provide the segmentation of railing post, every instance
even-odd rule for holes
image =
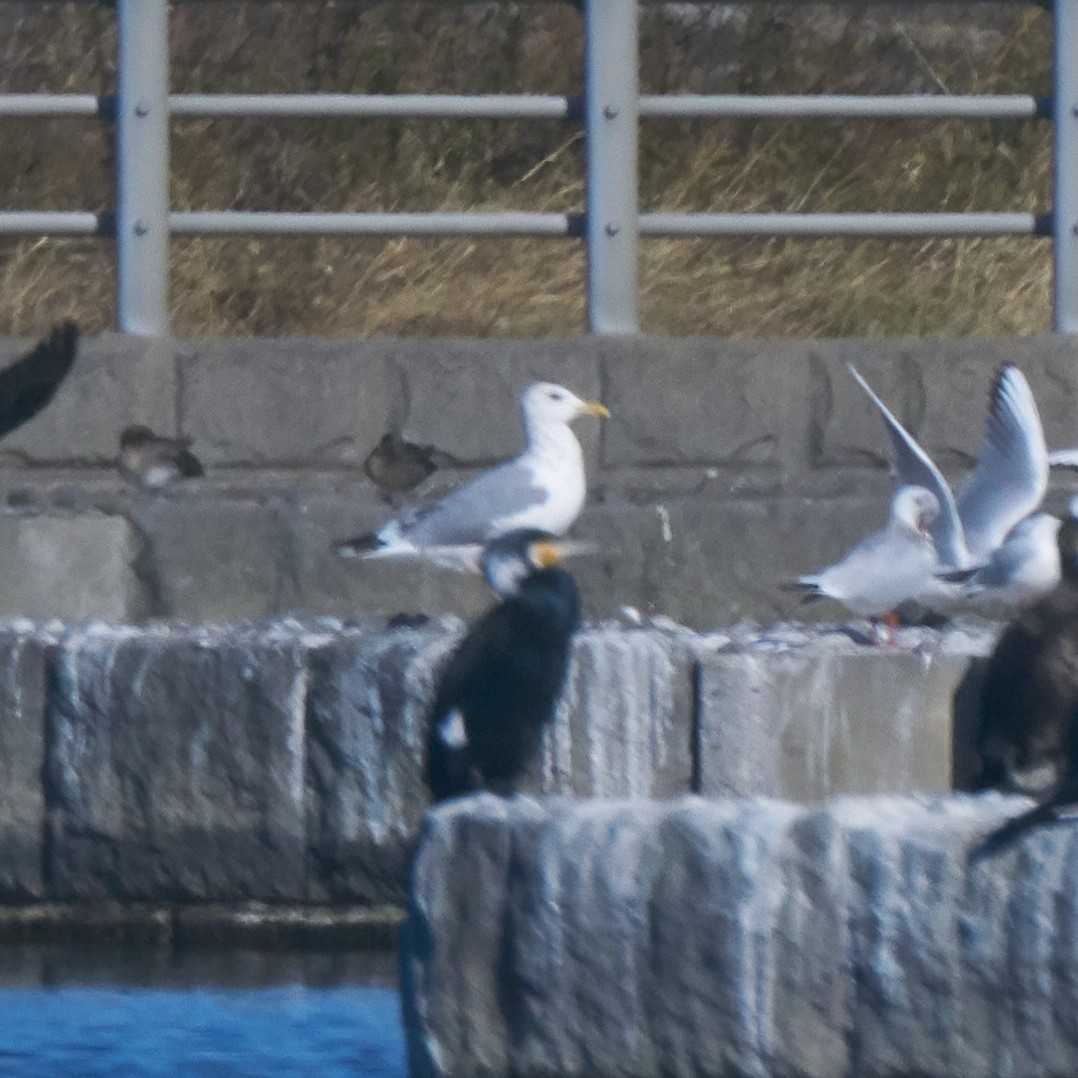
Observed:
[[[593,334],[628,334],[638,332],[638,184],[637,180],[638,90],[638,0],[585,0],[585,26],[587,174],[586,236],[588,273],[588,325]]]
[[[1056,332],[1070,334],[1078,332],[1078,0],[1054,0],[1054,130],[1053,187],[1054,327]]]
[[[168,334],[168,182],[169,159],[168,136],[168,0],[118,0],[118,84],[116,124],[117,166],[116,184],[117,200],[116,234],[118,269],[118,325],[122,332],[147,335]]]

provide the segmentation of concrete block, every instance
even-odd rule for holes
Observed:
[[[867,342],[853,340],[828,340],[809,347],[808,360],[813,372],[812,410],[813,442],[812,463],[816,468],[867,467],[885,470],[890,468],[892,457],[891,442],[884,423],[875,406],[849,372],[848,365],[853,365],[901,422],[910,430],[923,419],[923,400],[913,363],[899,345],[889,341]]]
[[[361,463],[388,429],[399,406],[400,386],[376,350],[355,342],[264,340],[214,340],[185,344],[180,355],[182,431],[193,438],[198,455],[209,465],[246,464],[273,465]]]
[[[546,734],[536,787],[547,793],[571,793],[581,797],[666,797],[685,792],[692,784],[692,690],[694,655],[683,638],[655,631],[592,627],[577,634],[565,691],[553,725]]]
[[[308,651],[325,639],[271,631],[112,628],[93,624],[67,633],[56,649],[49,697],[47,779],[49,794],[48,876],[54,898],[178,901],[302,899],[305,895],[304,736]]]
[[[2,624],[0,628],[0,852],[0,903],[43,898],[42,870],[45,827],[45,796],[41,779],[45,758],[45,717],[46,653],[50,638],[27,625]]]
[[[701,657],[699,675],[698,747],[700,792],[710,796],[770,796],[811,803],[838,793],[937,792],[951,789],[954,781],[955,701],[970,662],[969,654],[858,647],[833,637],[810,646],[785,650],[746,647]],[[976,652],[987,649],[987,638]]]
[[[438,668],[460,637],[460,624],[446,622],[415,629],[342,634],[312,654],[307,719],[306,809],[308,862],[308,898],[317,901],[357,900],[368,903],[401,901],[417,823],[428,799],[422,775],[426,738],[426,714]]]
[[[20,515],[0,513],[0,617],[60,618],[77,619],[96,617],[120,621],[136,616],[142,604],[133,565],[140,546],[126,519],[95,514],[65,515]]]
[[[584,338],[570,341],[456,340],[379,342],[393,368],[401,373],[407,386],[407,405],[401,430],[407,441],[435,446],[463,465],[484,465],[516,454],[525,444],[518,403],[520,392],[533,381],[550,381],[562,384],[584,399],[597,399],[600,395],[598,342]],[[583,447],[589,474],[595,474],[602,421],[584,418],[573,426]]]
[[[32,420],[6,436],[0,448],[0,460],[29,461],[36,463],[112,463],[117,455],[119,432],[129,424],[144,424],[164,435],[174,434],[176,427],[176,378],[173,342],[166,340],[108,333],[81,340],[76,363],[48,406]],[[32,340],[0,338],[0,365],[8,365],[35,344]]]
[[[402,992],[410,1069],[414,1078],[555,1073],[563,1078],[690,1078],[756,1075],[820,1078],[861,1075],[896,1078],[1069,1078],[1078,1054],[1078,981],[1074,978],[1078,837],[1073,828],[1045,828],[996,860],[970,867],[966,853],[979,837],[1029,802],[990,795],[978,798],[845,798],[808,811],[780,802],[567,802],[503,801],[484,795],[430,813],[421,836],[402,951]]]
[[[279,499],[260,500],[219,498],[208,492],[204,495],[151,497],[138,504],[131,512],[144,545],[137,567],[146,600],[146,610],[150,615],[196,621],[227,621],[261,617],[293,608],[297,595],[295,573],[287,543],[287,510]]]
[[[710,339],[678,340],[646,337],[602,342],[605,391],[612,414],[604,445],[603,465],[616,467],[633,466],[721,464],[765,464],[794,471],[804,470],[808,459],[811,409],[811,373],[802,348],[788,343],[718,341]]]

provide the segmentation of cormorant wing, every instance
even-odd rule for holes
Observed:
[[[0,372],[0,438],[24,424],[45,408],[70,370],[76,357],[79,334],[77,326],[69,321],[56,326],[34,349]]]

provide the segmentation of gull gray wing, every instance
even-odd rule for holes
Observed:
[[[550,499],[550,492],[535,483],[531,467],[518,459],[508,462],[478,476],[429,506],[420,508],[404,516],[397,522],[396,537],[419,547],[440,546],[480,543],[507,529],[519,514],[534,510]]]
[[[921,446],[907,431],[852,365],[847,365],[850,372],[875,405],[885,422],[893,446],[896,486],[911,485],[925,487],[935,495],[939,503],[940,511],[931,531],[940,563],[944,567],[965,568],[971,561],[955,499],[943,475]]]
[[[984,440],[975,469],[958,491],[957,503],[968,549],[975,559],[984,559],[1001,543],[1014,525],[1038,509],[1046,491],[1048,479],[1048,456],[1039,413],[1027,380],[1017,367],[1008,362],[998,370],[993,386]]]

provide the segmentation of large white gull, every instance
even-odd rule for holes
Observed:
[[[1039,508],[1048,484],[1048,458],[1040,417],[1027,380],[1017,367],[1009,363],[1000,367],[993,384],[985,433],[975,468],[959,488],[956,497],[937,466],[852,366],[848,369],[881,413],[892,441],[897,485],[921,485],[934,493],[941,508],[932,531],[941,567],[958,570],[983,565],[1016,524]]]
[[[525,389],[520,400],[527,445],[519,456],[475,477],[432,504],[409,509],[377,531],[336,544],[336,551],[343,557],[384,558],[425,558],[453,568],[478,570],[478,556],[485,542],[517,529],[538,529],[560,537],[578,517],[586,497],[586,481],[582,449],[569,424],[581,416],[609,417],[608,409],[599,402],[583,400],[562,386],[551,383],[535,383]]]

